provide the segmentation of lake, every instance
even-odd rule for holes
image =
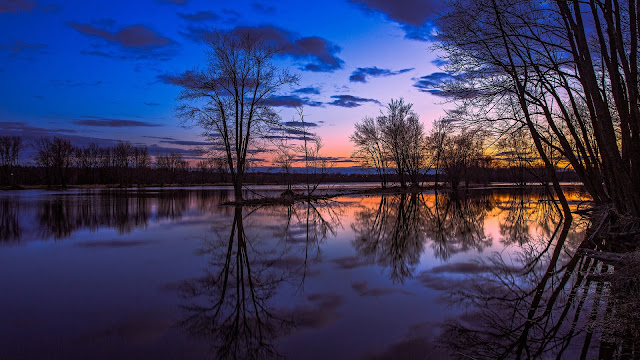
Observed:
[[[0,193],[0,359],[123,359],[142,358],[165,359],[243,358],[342,359],[441,359],[464,357],[596,358],[616,344],[596,320],[611,314],[601,282],[587,280],[589,271],[606,272],[607,267],[575,252],[585,237],[586,223],[575,219],[566,238],[558,238],[563,224],[556,206],[542,191],[478,190],[468,196],[429,192],[416,195],[341,195],[326,201],[285,206],[251,207],[220,206],[233,196],[230,188],[176,188],[172,189],[120,190],[17,191]],[[271,187],[250,188],[246,196],[277,195],[282,189]],[[588,198],[577,191],[570,193],[571,206],[577,210]],[[328,188],[338,193],[347,187]]]

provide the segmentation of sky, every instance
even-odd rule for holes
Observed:
[[[42,136],[66,137],[78,146],[94,142],[107,146],[121,140],[148,146],[152,154],[180,152],[190,159],[197,159],[199,149],[206,144],[200,135],[202,131],[191,123],[182,123],[176,116],[178,89],[169,79],[206,63],[202,34],[215,29],[247,28],[281,44],[284,51],[276,60],[278,66],[287,67],[301,78],[297,85],[281,89],[272,103],[284,122],[296,120],[294,105],[304,105],[305,121],[314,124],[313,131],[323,139],[323,154],[336,160],[337,166],[349,166],[353,148],[349,140],[354,124],[366,116],[376,116],[391,99],[403,98],[412,104],[427,129],[449,108],[434,86],[448,76],[439,67],[442,63],[432,46],[433,22],[440,0],[335,0],[313,1],[130,0],[126,1],[0,0],[0,136],[21,135],[27,144]]]

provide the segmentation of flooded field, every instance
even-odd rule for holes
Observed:
[[[566,238],[559,238],[563,224],[556,207],[542,192],[478,191],[467,197],[444,194],[340,196],[327,201],[289,206],[249,207],[220,206],[232,196],[231,189],[189,188],[121,191],[115,190],[28,191],[0,193],[0,359],[146,358],[268,358],[281,356],[294,359],[441,359],[475,353],[480,358],[506,357],[569,358],[595,358],[607,347],[594,321],[608,310],[599,308],[607,291],[587,280],[588,271],[607,271],[589,258],[575,254],[584,237],[585,224],[575,219]],[[252,189],[252,196],[277,193],[280,189]],[[570,199],[576,209],[585,199],[575,192]]]

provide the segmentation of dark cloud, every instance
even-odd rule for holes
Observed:
[[[276,11],[275,7],[269,5],[265,3],[255,2],[252,3],[252,8],[257,12],[263,14],[272,14]]]
[[[157,106],[161,105],[160,103],[152,102],[144,102],[145,105],[150,106]]]
[[[305,97],[301,97],[288,95],[283,95],[281,96],[273,96],[265,100],[264,104],[268,106],[279,107],[288,107],[293,108],[302,106],[306,106],[315,107],[322,106],[322,102],[313,101]]]
[[[75,133],[77,130],[69,129],[52,129],[33,126],[28,124],[24,122],[0,122],[0,132],[4,133],[9,132],[22,132],[26,134],[35,132],[42,133]]]
[[[413,68],[402,69],[400,70],[394,71],[387,69],[381,69],[377,67],[368,67],[364,68],[357,68],[351,75],[349,79],[352,82],[358,82],[367,83],[367,76],[376,77],[384,77],[398,75],[413,70]]]
[[[37,7],[37,2],[28,0],[0,0],[0,13],[12,13],[27,12],[31,12]]]
[[[370,102],[380,104],[379,100],[364,98],[362,98],[349,95],[335,95],[330,97],[335,100],[327,104],[331,105],[349,108],[359,107],[363,103]]]
[[[5,45],[0,45],[0,49],[9,51],[13,55],[19,55],[28,52],[35,52],[44,53],[43,49],[47,48],[47,45],[43,44],[32,44],[20,41],[14,41],[13,43]]]
[[[445,83],[450,81],[455,80],[455,77],[447,73],[441,72],[436,72],[431,74],[423,76],[419,78],[414,78],[415,83],[412,85],[417,89],[422,92],[430,93],[436,95],[440,94],[442,91],[438,88]]]
[[[431,63],[439,67],[441,67],[449,63],[447,62],[449,61],[442,59],[438,58],[433,60],[432,59]]]
[[[220,17],[219,15],[210,11],[199,11],[199,12],[187,14],[188,13],[178,13],[179,16],[184,19],[191,22],[195,22],[214,21],[219,19]]]
[[[162,140],[178,140],[176,139],[171,137],[167,137],[151,136],[143,135],[142,137],[146,138]]]
[[[434,17],[443,6],[444,2],[437,0],[405,0],[401,1],[393,0],[350,0],[351,2],[360,5],[364,10],[381,13],[391,20],[401,24],[407,38],[418,40],[429,40],[431,30],[433,27],[432,23]]]
[[[375,296],[375,297],[379,296],[388,295],[396,293],[408,295],[416,295],[409,291],[403,289],[389,288],[369,288],[367,281],[362,281],[360,282],[352,282],[352,288],[357,292],[359,296]]]
[[[293,91],[295,93],[304,94],[315,95],[319,95],[320,93],[320,89],[315,87],[307,87],[303,88],[300,88]]]
[[[305,71],[320,72],[331,72],[342,68],[344,61],[336,55],[342,50],[339,46],[323,38],[315,36],[307,37],[302,37],[295,33],[279,28],[271,26],[249,27],[241,26],[233,29],[231,32],[239,35],[246,34],[251,34],[259,37],[268,44],[270,44],[280,49],[282,55],[287,56],[301,63],[300,69]],[[198,41],[211,35],[209,30],[197,27],[190,27],[184,35],[196,41]]]
[[[317,123],[305,121],[303,124],[301,121],[287,121],[289,122],[285,122],[281,123],[285,126],[292,127],[315,127],[319,125],[315,124]]]
[[[103,127],[116,127],[114,128],[123,127],[153,127],[164,126],[156,123],[143,122],[145,121],[132,120],[114,119],[95,117],[91,116],[87,116],[81,119],[73,120],[73,123],[80,126]]]
[[[124,48],[145,49],[154,49],[170,45],[174,42],[170,39],[162,36],[150,29],[142,25],[134,25],[128,26],[117,32],[112,32],[98,28],[92,25],[68,22],[68,26],[85,35],[103,39],[108,42],[118,44]]]
[[[38,139],[42,137],[50,137],[55,136],[70,140],[75,146],[85,146],[91,143],[95,143],[101,146],[112,146],[116,144],[117,140],[76,135],[77,131],[73,129],[55,128],[46,128],[35,126],[22,122],[0,122],[0,133],[7,136],[18,136],[22,137],[26,145],[32,144]],[[32,154],[33,148],[27,145],[23,158],[29,158]]]

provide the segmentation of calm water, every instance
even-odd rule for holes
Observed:
[[[575,358],[585,350],[586,358],[597,358],[602,345],[590,319],[597,316],[602,297],[597,285],[585,283],[584,271],[595,265],[587,258],[573,255],[584,238],[584,225],[575,220],[566,239],[558,239],[562,224],[554,205],[538,193],[482,192],[464,199],[445,195],[342,196],[326,202],[274,207],[234,207],[218,205],[231,197],[231,190],[206,188],[135,191],[77,190],[62,192],[30,191],[0,193],[0,359],[240,358],[281,356],[296,359],[437,359],[475,354],[477,358],[508,357]],[[281,190],[257,188],[247,195],[272,194]],[[572,206],[580,206],[580,194],[572,195]]]

